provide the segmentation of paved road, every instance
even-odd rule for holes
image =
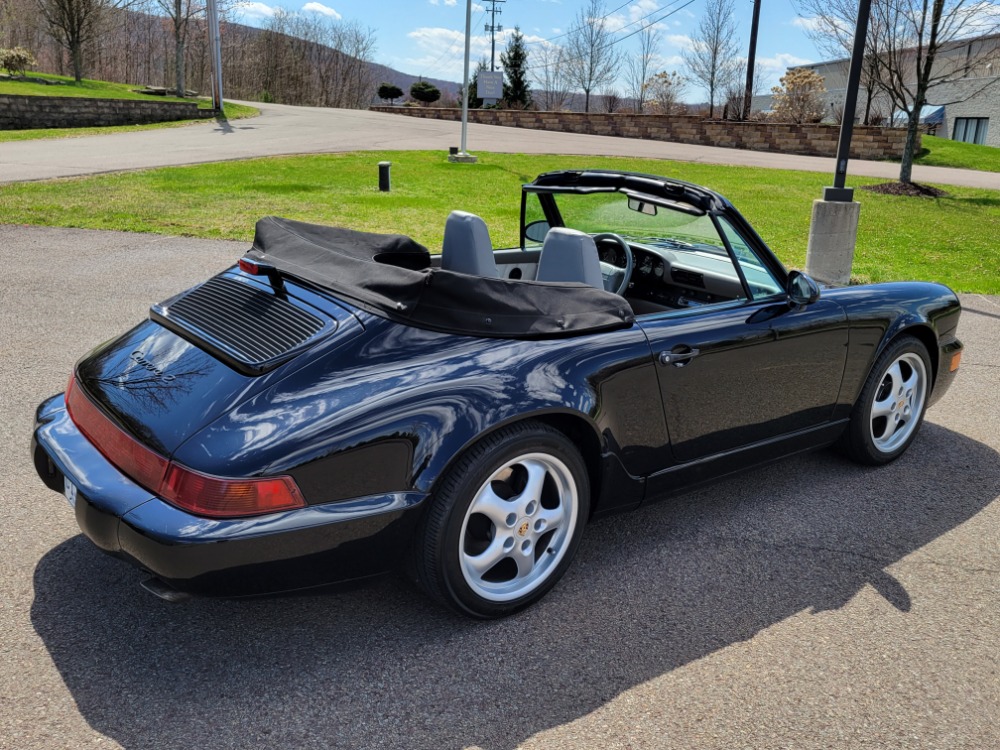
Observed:
[[[967,295],[960,331],[968,350],[952,393],[934,407],[912,451],[890,467],[867,471],[825,451],[783,462],[669,503],[591,525],[570,574],[539,606],[503,622],[475,623],[451,617],[403,583],[387,580],[353,592],[249,602],[195,600],[168,606],[138,589],[142,574],[100,553],[80,536],[66,502],[35,479],[27,451],[34,404],[62,388],[76,358],[143,317],[149,305],[232,263],[244,244],[112,233],[2,226],[5,283],[0,294],[0,506],[4,509],[0,576],[0,748],[26,750],[61,748],[432,748],[436,750],[532,748],[744,748],[995,748],[1000,741],[1000,298]]]
[[[460,124],[375,112],[257,104],[262,116],[229,124],[206,123],[185,127],[81,138],[0,143],[0,183],[113,171],[287,154],[376,150],[441,149],[459,145]],[[568,134],[471,124],[469,128],[469,150],[517,153],[604,155],[630,156],[834,173],[833,158],[807,157],[611,137]],[[1000,189],[999,174],[945,168],[916,166],[913,179],[924,182]],[[895,179],[898,175],[898,164],[855,160],[850,163],[849,174]]]

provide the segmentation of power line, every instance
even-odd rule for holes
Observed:
[[[634,3],[635,0],[630,0],[615,8],[599,18],[595,19],[591,19],[591,22],[604,21],[622,9]],[[563,33],[546,39],[528,41],[527,44],[541,44],[571,35],[577,30],[575,28]],[[623,29],[633,25],[638,22],[643,20],[648,17],[663,10],[679,0],[674,1],[652,11],[645,16],[622,27]]]
[[[654,25],[679,12],[695,2],[697,0],[688,0],[682,5],[672,10],[634,31],[611,42],[607,47],[612,47],[634,36],[650,26]],[[624,29],[634,25],[644,20],[650,16],[660,12],[681,0],[674,0],[674,2],[670,3],[623,27]],[[563,58],[563,62],[576,62],[585,58]],[[543,65],[536,65],[528,68],[528,70],[534,70],[547,66]]]

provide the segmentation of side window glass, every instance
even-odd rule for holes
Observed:
[[[719,223],[736,256],[754,298],[765,297],[782,293],[782,288],[763,262],[759,259],[750,246],[725,217],[719,217]]]

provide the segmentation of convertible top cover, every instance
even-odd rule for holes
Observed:
[[[428,249],[404,235],[384,235],[305,223],[276,217],[266,217],[257,222],[253,246],[246,257],[274,265],[280,272],[331,291],[372,312],[412,325],[450,333],[499,338],[551,338],[626,327],[634,322],[633,311],[624,299],[610,292],[579,283],[560,283],[478,277],[431,267]]]

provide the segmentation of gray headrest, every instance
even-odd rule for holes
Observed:
[[[493,253],[493,249],[486,223],[479,216],[461,211],[452,211],[447,220],[443,240],[441,264],[442,269],[472,275],[486,277],[499,277]]]
[[[557,227],[549,230],[546,235],[540,255],[536,280],[541,281],[577,281],[599,288],[603,288],[603,278],[596,245],[592,237],[578,230]]]

